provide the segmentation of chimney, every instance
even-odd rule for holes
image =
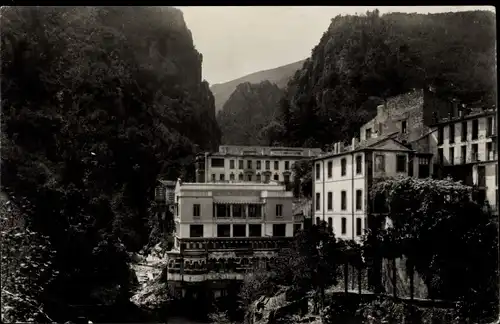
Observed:
[[[351,150],[354,150],[356,146],[356,137],[353,137],[352,139],[351,146]]]
[[[337,142],[333,143],[333,153],[336,154],[337,154],[337,143],[335,143]]]
[[[382,116],[384,111],[384,105],[378,105],[377,108],[377,116]]]

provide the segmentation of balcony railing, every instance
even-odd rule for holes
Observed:
[[[267,250],[274,250],[287,247],[293,238],[294,237],[244,237],[240,238],[196,238],[180,239],[179,242],[181,246],[181,251],[208,251],[227,250],[240,251]]]

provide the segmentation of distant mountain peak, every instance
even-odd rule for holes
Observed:
[[[284,89],[286,86],[289,79],[294,75],[297,70],[301,69],[305,60],[292,63],[275,68],[256,72],[253,73],[228,82],[215,84],[210,87],[215,99],[216,112],[221,110],[225,103],[240,84],[247,83],[254,85],[260,84],[262,82],[267,82],[276,84],[279,88]]]

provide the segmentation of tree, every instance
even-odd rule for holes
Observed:
[[[312,197],[312,171],[313,165],[310,160],[299,160],[293,164],[292,169],[294,176],[293,192],[295,197],[305,197],[309,198]]]
[[[423,278],[428,286],[430,298],[461,301],[461,312],[475,321],[495,312],[497,301],[497,287],[494,283],[497,275],[497,226],[492,215],[470,199],[473,192],[472,188],[448,179],[442,180],[405,178],[396,179],[387,179],[374,185],[372,191],[374,195],[379,194],[386,194],[389,211],[388,216],[391,226],[387,229],[373,229],[369,235],[384,243],[381,247],[385,255],[391,257],[404,255]]]
[[[40,297],[48,315],[55,320],[65,320],[73,315],[68,305],[118,304],[128,302],[133,286],[133,275],[128,265],[128,251],[139,251],[149,240],[150,203],[158,176],[175,177],[194,174],[189,167],[197,149],[213,149],[219,144],[220,134],[215,119],[213,98],[206,82],[201,82],[201,56],[194,48],[192,38],[179,10],[171,8],[145,7],[2,7],[2,74],[1,81],[2,97],[2,189],[18,207],[29,229],[47,240],[54,251],[53,268],[59,272]]]

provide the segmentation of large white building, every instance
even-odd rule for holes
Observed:
[[[295,232],[302,228],[303,221],[302,217],[294,217],[292,210],[293,194],[285,190],[284,186],[273,183],[269,184],[260,184],[247,182],[237,183],[183,183],[178,180],[175,190],[175,207],[174,211],[175,233],[174,249],[168,253],[168,283],[182,290],[183,283],[225,280],[242,280],[245,272],[251,266],[266,266],[280,247],[286,246],[293,237]]]
[[[336,237],[343,239],[359,239],[364,233],[367,226],[367,217],[370,212],[372,198],[369,191],[371,186],[377,179],[402,175],[407,176],[427,177],[429,173],[431,155],[427,154],[418,154],[391,136],[368,139],[360,143],[354,138],[350,146],[346,146],[342,143],[335,143],[333,152],[322,155],[314,159],[313,180],[313,209],[316,223],[323,221],[327,222],[329,226],[333,228]]]
[[[309,159],[318,155],[322,152],[321,149],[315,148],[268,147],[254,146],[241,146],[223,145],[219,147],[219,152],[201,154],[197,157],[196,166],[196,182],[246,182],[267,183],[271,181],[275,181],[285,183],[289,183],[293,181],[293,175],[292,168],[294,163],[299,160],[305,159]]]

